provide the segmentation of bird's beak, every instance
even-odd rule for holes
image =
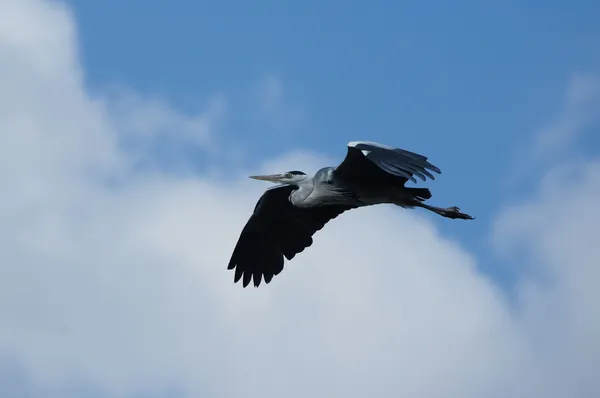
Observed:
[[[248,177],[250,178],[258,180],[274,182],[278,182],[282,180],[285,177],[281,174],[275,174],[273,175],[268,175],[252,176]]]

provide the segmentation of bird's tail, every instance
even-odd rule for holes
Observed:
[[[405,189],[416,199],[422,202],[432,197],[431,191],[427,188],[418,188],[406,187]]]

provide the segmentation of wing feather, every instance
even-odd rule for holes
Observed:
[[[334,171],[337,176],[360,183],[374,183],[403,184],[410,180],[415,183],[417,182],[415,176],[425,182],[428,178],[434,180],[435,176],[431,172],[440,174],[441,170],[429,162],[427,157],[417,153],[368,141],[349,142],[346,158]]]
[[[261,278],[268,284],[274,276],[279,274],[284,269],[284,258],[291,260],[299,253],[303,251],[313,243],[312,236],[328,222],[352,207],[341,205],[333,205],[310,208],[298,208],[292,205],[288,197],[296,187],[292,186],[283,186],[267,190],[258,201],[252,214],[242,231],[233,252],[227,268],[231,270],[235,268],[234,279],[234,284],[242,280],[243,287],[247,287],[253,279],[254,287],[261,285]]]

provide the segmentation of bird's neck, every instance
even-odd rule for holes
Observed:
[[[297,188],[290,194],[290,202],[295,206],[301,207],[303,202],[306,202],[307,198],[311,195],[314,189],[314,183],[312,178],[306,178],[305,180],[297,184]]]

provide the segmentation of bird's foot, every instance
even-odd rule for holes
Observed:
[[[444,210],[443,216],[448,218],[455,219],[459,219],[472,220],[476,218],[467,214],[460,212],[460,208],[456,207],[457,206],[453,206],[445,209]]]

